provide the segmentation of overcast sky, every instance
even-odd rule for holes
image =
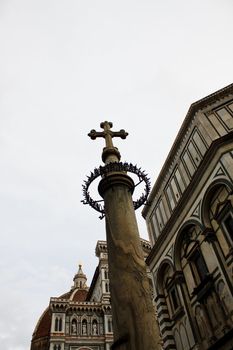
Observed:
[[[29,350],[33,330],[39,317],[48,304],[50,297],[59,295],[69,290],[79,262],[81,262],[90,282],[97,263],[94,252],[97,239],[105,239],[105,222],[98,219],[98,214],[89,207],[82,205],[82,182],[92,169],[101,164],[101,153],[104,142],[103,138],[92,142],[86,135],[92,129],[100,130],[99,123],[105,120],[113,121],[115,131],[123,128],[130,134],[126,140],[114,139],[114,143],[121,151],[122,159],[137,164],[146,170],[154,183],[191,103],[231,83],[233,70],[233,48],[232,44],[233,24],[233,2],[229,0],[150,0],[63,0],[0,0],[0,92],[0,223],[1,247],[0,274],[1,278],[0,299],[0,343],[3,350]],[[142,237],[147,238],[146,228],[139,209],[137,214]]]

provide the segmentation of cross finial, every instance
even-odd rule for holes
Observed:
[[[111,130],[112,126],[113,126],[112,122],[105,121],[100,124],[100,127],[105,130],[101,132],[98,132],[94,129],[90,131],[91,132],[87,135],[93,140],[97,138],[97,137],[101,137],[105,138],[106,147],[105,147],[103,151],[102,158],[104,162],[111,161],[119,161],[120,159],[120,154],[117,148],[113,146],[112,138],[115,137],[120,137],[124,140],[128,135],[128,134],[123,128],[119,131],[115,132]]]

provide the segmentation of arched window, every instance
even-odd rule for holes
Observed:
[[[108,279],[108,274],[107,270],[104,270],[104,278],[107,279]]]
[[[208,190],[203,201],[203,216],[206,221],[206,226],[211,227],[215,233],[221,247],[225,256],[229,253],[229,249],[233,246],[233,209],[230,197],[232,189],[227,184],[217,183]]]
[[[108,322],[108,332],[112,332],[112,327],[111,320],[109,317]]]
[[[58,330],[58,319],[56,316],[55,321],[55,327],[54,328],[56,333]]]
[[[62,318],[60,317],[56,317],[55,319],[55,323],[54,330],[57,332],[61,332],[62,330]]]
[[[181,267],[184,272],[185,280],[186,278],[186,283],[193,286],[193,288],[197,287],[209,274],[208,268],[202,253],[202,247],[199,240],[202,230],[199,226],[192,224],[184,230],[182,237],[182,246],[180,250]],[[191,270],[191,275],[188,274],[187,270]]]
[[[59,318],[58,329],[60,331],[62,331],[62,318]]]
[[[172,265],[168,263],[164,263],[159,273],[159,277],[158,282],[160,290],[161,295],[163,295],[165,299],[170,316],[171,318],[180,306],[180,301],[178,292],[175,280],[174,279],[174,269]]]
[[[105,291],[108,292],[109,292],[109,288],[108,283],[105,283]]]

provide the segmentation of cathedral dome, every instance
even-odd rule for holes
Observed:
[[[86,301],[87,293],[88,293],[88,289],[77,289],[79,290],[75,290],[70,297],[71,300],[77,302],[81,302]]]
[[[33,340],[37,340],[41,339],[42,342],[42,339],[46,340],[50,333],[51,324],[52,314],[51,310],[47,307],[41,316],[37,324],[33,334]]]
[[[48,306],[43,313],[39,319],[33,333],[31,345],[31,350],[47,350],[49,347],[49,341],[51,329],[52,317],[52,312],[49,306]],[[85,274],[83,273],[81,264],[79,266],[79,270],[75,275],[73,280],[75,284],[72,286],[70,291],[63,294],[56,299],[60,299],[69,301],[74,302],[82,302],[86,301],[88,291],[88,287],[86,285],[86,281],[87,279]]]

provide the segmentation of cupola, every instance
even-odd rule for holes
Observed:
[[[77,273],[75,275],[73,279],[74,283],[74,286],[71,288],[86,289],[87,289],[86,283],[87,279],[85,274],[84,274],[82,270],[82,266],[83,265],[79,264],[79,268]]]

